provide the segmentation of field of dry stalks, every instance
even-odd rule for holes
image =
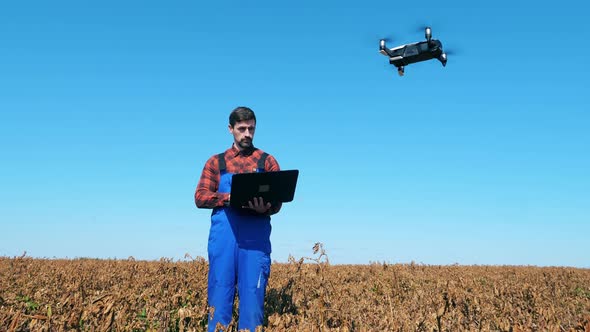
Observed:
[[[273,263],[267,293],[265,331],[590,331],[590,270],[560,267],[500,266],[430,266],[409,264],[330,265],[321,244],[316,244],[312,258],[290,259],[289,263]],[[156,261],[78,259],[67,260],[0,257],[0,331],[206,331],[208,309],[206,301],[208,263],[201,258],[176,261],[164,259]],[[237,331],[233,322],[226,330]]]

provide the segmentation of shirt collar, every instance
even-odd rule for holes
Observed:
[[[233,157],[235,157],[241,154],[241,155],[246,156],[250,156],[256,149],[256,148],[252,146],[251,148],[240,151],[233,143],[231,147],[231,148],[226,151],[226,153],[230,153]]]

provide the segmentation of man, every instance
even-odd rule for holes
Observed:
[[[238,107],[230,113],[228,128],[234,139],[232,146],[223,153],[210,157],[206,163],[195,193],[195,201],[198,208],[212,208],[211,223],[208,246],[209,269],[208,284],[208,302],[212,312],[209,316],[208,331],[214,331],[217,324],[228,325],[231,320],[236,284],[239,298],[239,316],[238,329],[248,329],[252,332],[263,323],[265,290],[270,273],[270,256],[271,250],[270,235],[271,231],[270,216],[278,212],[282,204],[273,205],[265,202],[261,197],[253,198],[244,209],[235,209],[229,205],[232,174],[250,172],[279,171],[279,166],[274,157],[254,147],[253,142],[256,126],[256,118],[254,112],[246,107]]]

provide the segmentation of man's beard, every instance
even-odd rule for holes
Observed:
[[[241,141],[240,139],[239,146],[243,149],[247,149],[252,148],[253,144],[251,139],[242,139]]]

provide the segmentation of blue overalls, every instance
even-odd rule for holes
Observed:
[[[271,251],[270,236],[271,231],[270,216],[265,216],[248,213],[229,207],[221,207],[213,209],[208,244],[209,271],[208,280],[208,298],[209,306],[214,308],[213,316],[209,315],[208,331],[213,332],[218,322],[224,325],[228,325],[232,318],[232,313],[236,284],[239,298],[239,316],[238,329],[247,329],[254,332],[256,327],[263,324],[265,291],[270,273],[270,255]],[[220,154],[220,182],[218,192],[223,193],[230,192],[231,187],[232,173],[227,173],[223,154]],[[258,163],[258,172],[264,172],[264,160]],[[263,159],[268,155],[264,154]]]

